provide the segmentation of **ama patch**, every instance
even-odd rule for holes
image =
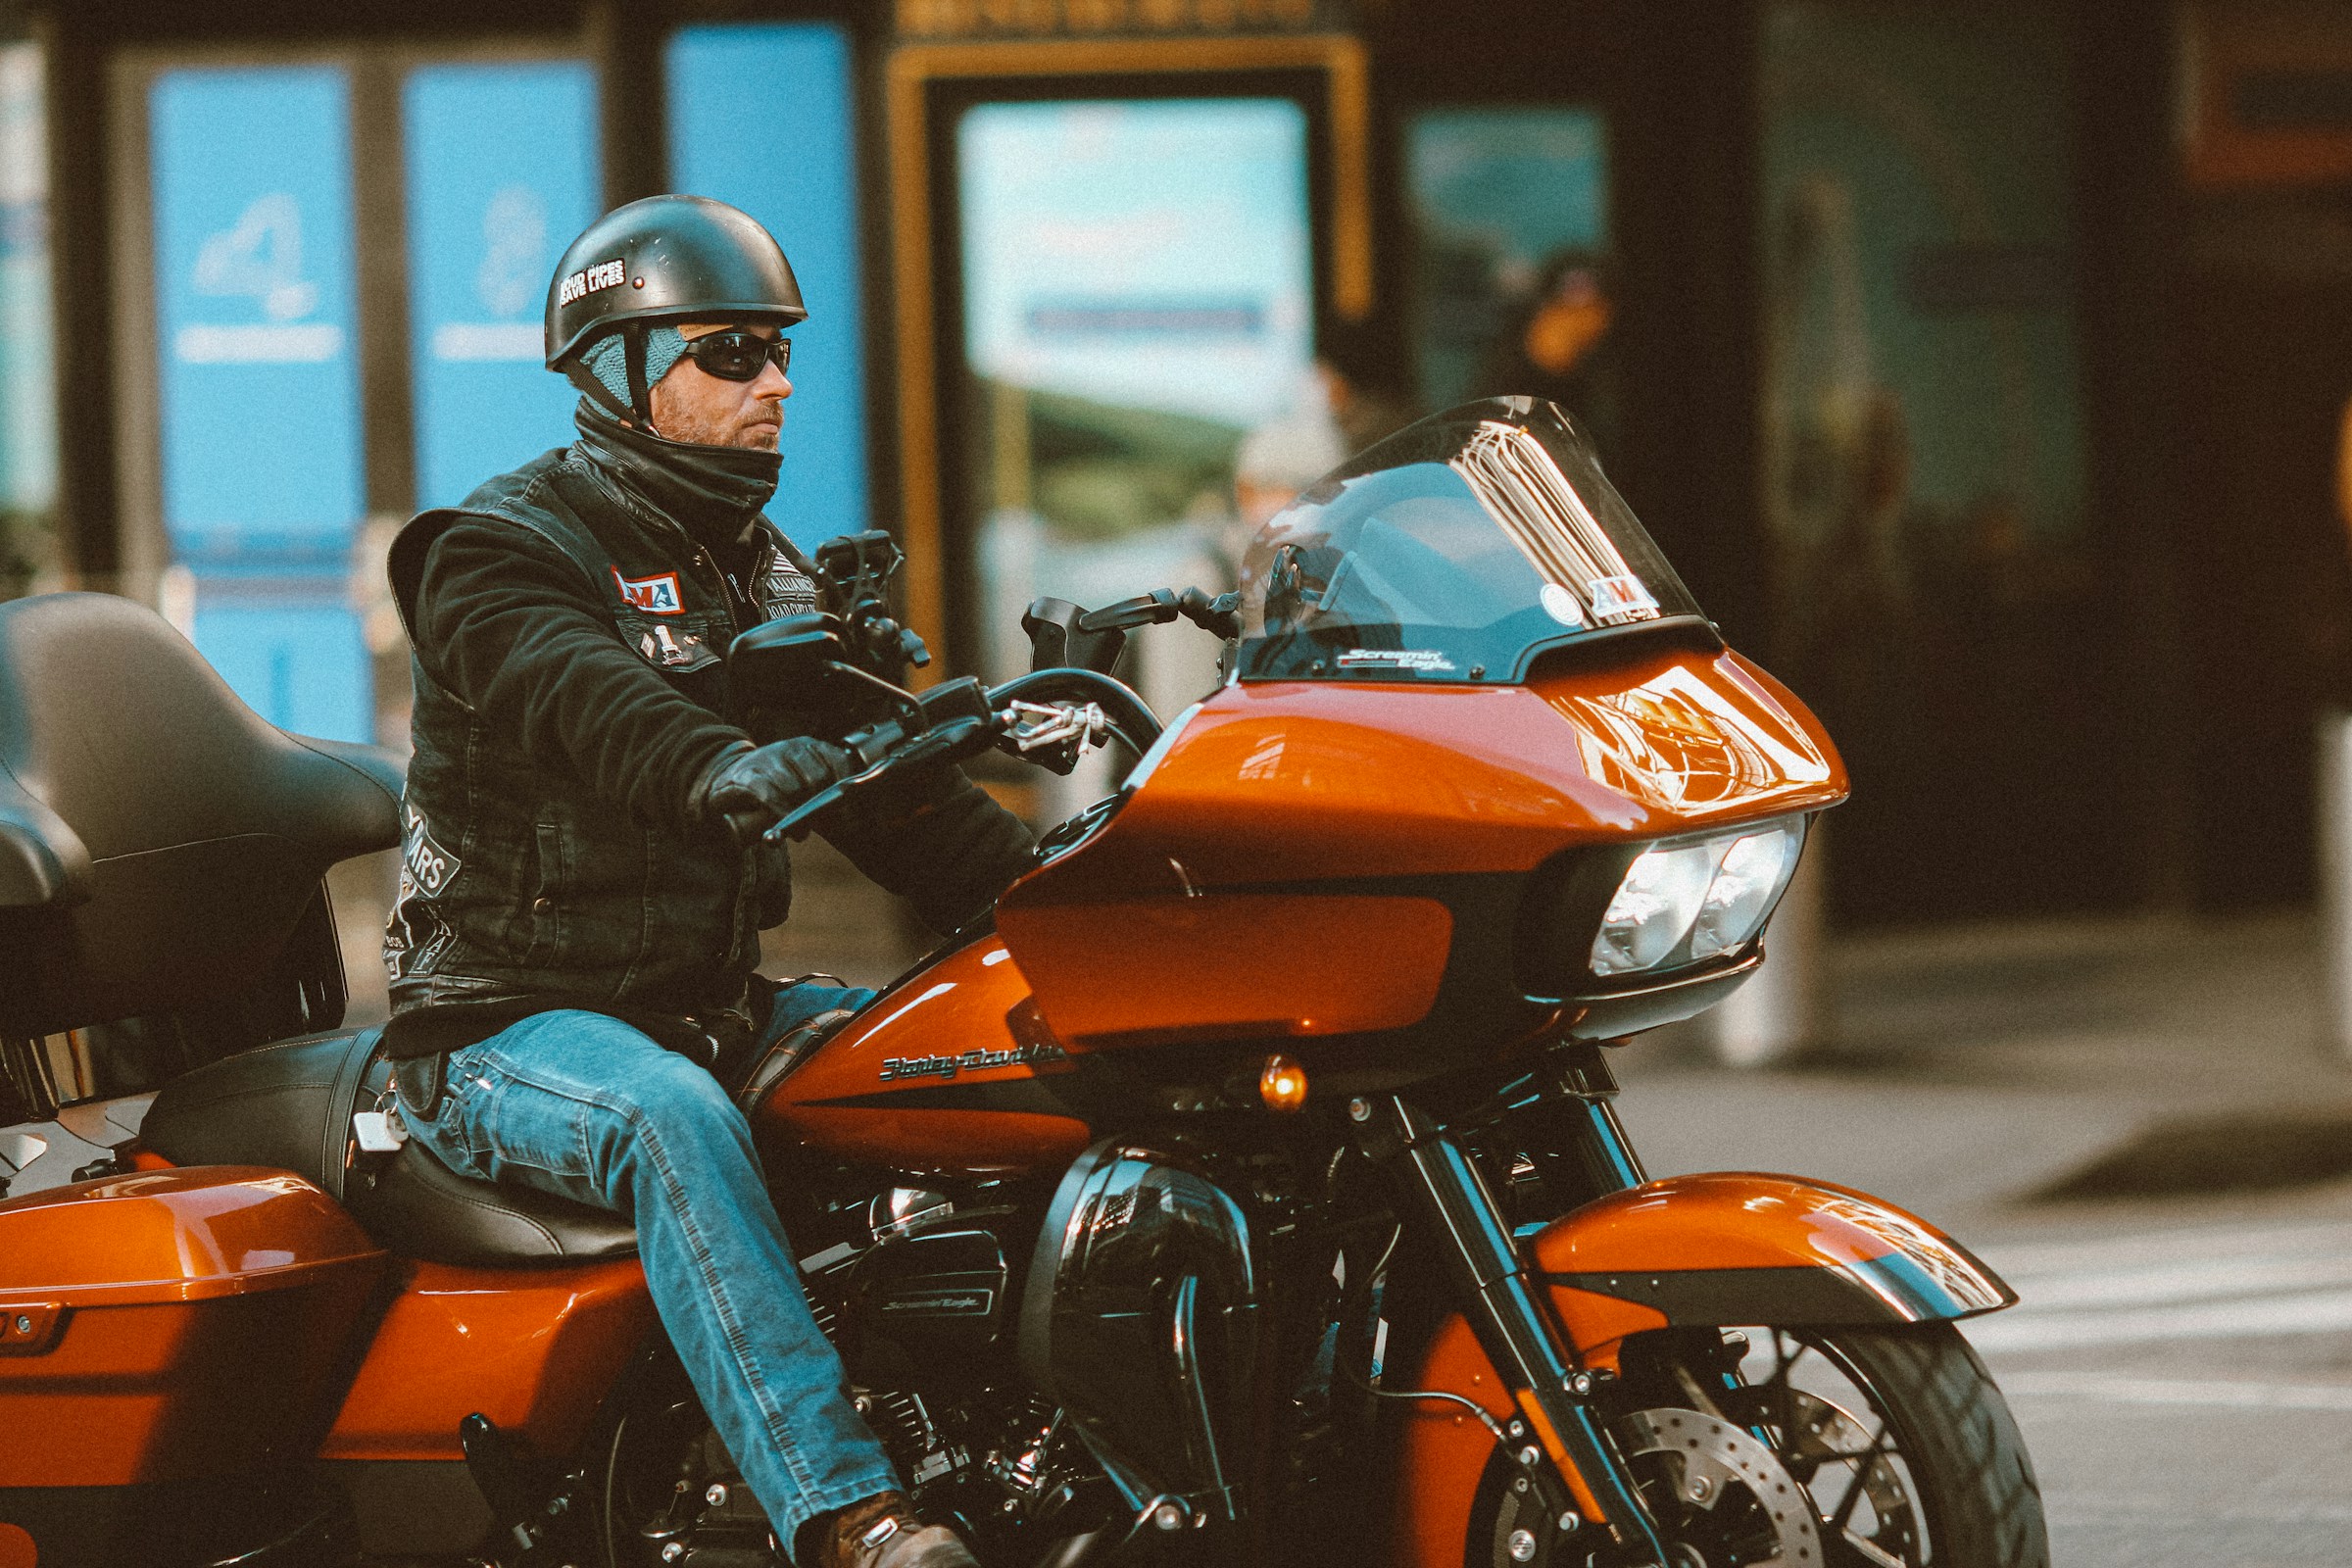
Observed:
[[[614,567],[613,577],[624,603],[642,612],[659,614],[681,614],[683,610],[678,574],[672,572],[643,579],[626,579]]]

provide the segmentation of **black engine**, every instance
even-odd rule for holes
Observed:
[[[848,1238],[801,1261],[815,1319],[844,1358],[856,1405],[881,1441],[925,1518],[960,1528],[986,1560],[1054,1561],[1104,1528],[1126,1529],[1146,1499],[1174,1503],[1176,1519],[1201,1524],[1236,1517],[1234,1449],[1246,1424],[1246,1384],[1256,1346],[1257,1285],[1242,1209],[1206,1175],[1152,1151],[1105,1143],[1079,1159],[1046,1203],[895,1188],[858,1205]],[[747,1565],[772,1562],[763,1519],[699,1411],[662,1517],[637,1533],[658,1550],[679,1542],[687,1550],[662,1561]]]
[[[1035,1545],[1096,1529],[1115,1511],[1112,1490],[1056,1404],[1037,1393],[1018,1365],[1013,1265],[1034,1244],[1036,1209],[957,1206],[942,1195],[899,1188],[873,1200],[870,1244],[806,1259],[812,1304],[851,1373],[856,1404],[878,1435],[926,1517],[959,1525],[980,1544],[1017,1532]]]

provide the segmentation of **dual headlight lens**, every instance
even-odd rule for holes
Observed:
[[[1696,963],[1739,950],[1760,931],[1795,868],[1803,837],[1802,819],[1790,819],[1758,829],[1645,849],[1630,865],[1608,906],[1591,952],[1592,970],[1598,976],[1632,975],[1674,964]]]

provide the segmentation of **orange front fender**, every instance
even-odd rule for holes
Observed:
[[[1813,1326],[1881,1324],[1957,1319],[2014,1303],[2016,1293],[1967,1250],[1922,1220],[1860,1192],[1785,1176],[1753,1173],[1709,1173],[1653,1181],[1592,1202],[1550,1223],[1525,1246],[1531,1271],[1544,1280],[1580,1365],[1615,1366],[1625,1337],[1677,1324]],[[1472,1499],[1493,1445],[1485,1428],[1455,1405],[1433,1400],[1413,1405],[1401,1426],[1395,1476],[1398,1509],[1392,1560],[1400,1568],[1457,1568],[1465,1559]],[[1386,1387],[1448,1393],[1472,1400],[1505,1423],[1515,1414],[1512,1398],[1463,1319],[1448,1318],[1429,1342],[1417,1367],[1390,1369]]]

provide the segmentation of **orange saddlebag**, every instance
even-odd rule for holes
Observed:
[[[350,1371],[349,1352],[385,1256],[347,1214],[316,1187],[284,1171],[215,1165],[139,1173],[76,1184],[0,1203],[0,1493],[24,1488],[116,1487],[230,1475],[273,1458],[305,1456],[330,1419]]]

